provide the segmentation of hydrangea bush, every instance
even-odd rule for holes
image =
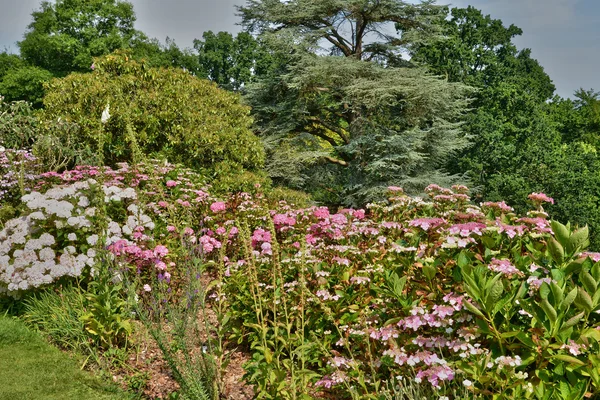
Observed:
[[[233,335],[252,349],[247,378],[272,398],[283,398],[283,391],[328,392],[338,398],[378,398],[398,390],[400,378],[408,378],[442,398],[462,388],[472,396],[493,396],[497,398],[578,398],[598,392],[600,360],[597,355],[600,336],[600,254],[583,252],[588,244],[586,227],[575,229],[547,219],[541,203],[553,201],[543,194],[531,194],[533,210],[520,217],[505,203],[470,204],[466,187],[442,188],[430,185],[428,200],[403,195],[400,188],[391,188],[389,204],[370,204],[366,210],[342,210],[333,214],[326,208],[295,209],[282,203],[275,211],[261,206],[260,200],[249,196],[212,204],[205,212],[203,229],[197,232],[197,242],[209,259],[213,259],[222,279],[215,301],[225,302],[231,314]]]
[[[389,187],[389,202],[364,208],[333,211],[323,207],[298,208],[285,202],[269,203],[258,188],[255,194],[241,193],[217,199],[200,176],[188,170],[153,163],[133,167],[122,163],[117,170],[81,166],[70,172],[44,174],[35,182],[35,191],[22,198],[26,208],[20,218],[9,221],[0,235],[1,278],[6,292],[24,290],[85,272],[98,261],[93,252],[108,251],[123,273],[135,272],[140,279],[139,298],[145,302],[160,284],[177,290],[175,277],[185,275],[186,259],[199,258],[210,271],[209,300],[218,312],[219,328],[251,354],[246,377],[262,398],[308,398],[312,396],[343,398],[405,399],[407,382],[417,386],[421,394],[436,398],[579,399],[600,394],[600,253],[587,252],[588,229],[550,221],[542,205],[554,201],[542,193],[531,194],[532,211],[520,216],[505,202],[471,204],[466,187],[443,188],[433,185],[427,188],[428,198],[408,197],[397,187]]]

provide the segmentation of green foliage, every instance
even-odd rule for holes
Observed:
[[[4,76],[9,72],[26,66],[26,64],[22,58],[19,55],[7,53],[6,51],[0,53],[0,83]]]
[[[5,96],[8,101],[26,100],[32,103],[36,107],[41,107],[44,94],[43,84],[48,81],[54,76],[48,71],[38,67],[24,67],[10,71],[5,75],[0,83],[0,92]]]
[[[471,6],[465,8],[452,8],[448,19],[446,12],[438,22],[443,35],[441,39],[428,43],[420,43],[411,49],[412,59],[425,65],[435,73],[446,77],[453,82],[462,82],[478,88],[488,88],[503,84],[513,84],[526,93],[541,101],[547,100],[553,95],[555,88],[550,79],[536,60],[530,57],[531,53],[529,49],[518,51],[512,40],[523,33],[521,29],[512,24],[508,27],[504,26],[501,20],[493,19],[488,15],[484,16],[481,11]],[[488,93],[479,93],[477,100],[485,99]]]
[[[118,0],[60,0],[56,2],[43,1],[40,9],[32,13],[33,20],[29,25],[23,41],[19,42],[19,47],[23,58],[32,65],[43,68],[49,71],[55,76],[65,76],[71,72],[76,71],[84,72],[89,71],[93,58],[107,54],[122,48],[127,48],[132,40],[138,33],[134,28],[135,17],[132,4]]]
[[[223,319],[226,313],[217,307],[209,312],[216,317],[216,325],[209,321],[205,302],[206,288],[199,279],[204,269],[201,261],[190,253],[182,268],[182,277],[180,297],[174,297],[167,282],[163,279],[152,279],[140,296],[132,304],[137,316],[156,343],[174,378],[180,386],[180,391],[176,396],[183,395],[184,399],[203,400],[218,400],[222,391],[222,380],[227,361],[223,341],[228,324]],[[125,279],[133,297],[137,297],[136,291],[141,289],[141,280],[132,274],[126,274]]]
[[[254,80],[255,76],[264,74],[268,68],[270,57],[263,44],[258,41],[246,32],[239,32],[236,37],[227,32],[219,32],[215,35],[211,30],[203,33],[202,40],[195,39],[194,47],[197,51],[201,74],[216,83],[221,87],[228,90],[239,91],[248,83]]]
[[[120,161],[135,160],[145,156],[164,158],[190,167],[214,169],[222,163],[231,168],[257,169],[263,162],[263,151],[260,142],[249,129],[251,122],[248,108],[240,104],[239,97],[217,88],[214,84],[197,78],[186,72],[177,69],[155,69],[129,59],[128,53],[119,52],[97,60],[94,74],[74,74],[60,80],[54,80],[48,86],[48,93],[45,99],[44,121],[54,120],[60,117],[81,127],[77,149],[99,149],[104,162],[110,165]],[[104,110],[111,115],[104,124],[101,119]]]
[[[82,315],[80,319],[84,324],[86,331],[98,342],[101,347],[109,348],[122,346],[126,346],[129,338],[132,332],[132,327],[129,315],[130,309],[124,296],[125,292],[122,283],[113,283],[116,274],[103,268],[99,275],[94,280],[89,283],[86,295],[88,312]]]
[[[6,148],[16,150],[30,148],[36,138],[38,129],[39,122],[34,111],[29,103],[23,101],[6,103],[0,96],[0,145]]]
[[[246,99],[253,108],[258,130],[264,139],[269,153],[267,169],[276,182],[318,193],[329,185],[337,195],[317,199],[340,204],[358,204],[383,197],[386,187],[392,184],[404,185],[409,190],[419,192],[430,182],[449,183],[460,179],[445,173],[443,166],[469,142],[460,129],[460,120],[467,106],[467,87],[441,80],[402,58],[402,52],[435,36],[437,29],[434,23],[443,9],[428,2],[415,5],[395,0],[387,0],[375,3],[366,0],[326,2],[312,0],[303,2],[255,1],[240,9],[246,28],[259,34],[277,56],[270,73],[248,86]],[[394,23],[398,34],[387,34]],[[319,47],[324,43],[333,44],[330,48]]]
[[[183,68],[198,77],[205,79],[206,75],[201,68],[198,60],[198,56],[188,49],[180,49],[175,42],[167,36],[165,45],[160,43],[157,39],[150,39],[140,34],[139,37],[135,38],[131,45],[132,57],[138,60],[145,60],[151,67],[176,67]]]
[[[598,195],[599,182],[594,171],[598,164],[596,149],[598,134],[598,102],[595,92],[581,90],[577,92],[575,101],[556,98],[549,104],[545,103],[552,97],[555,88],[550,79],[528,49],[518,51],[513,42],[514,37],[522,34],[522,30],[513,25],[505,27],[501,21],[484,15],[472,6],[464,9],[456,8],[451,10],[451,18],[439,21],[445,36],[443,40],[414,47],[412,51],[413,59],[452,81],[464,82],[477,88],[472,109],[463,128],[472,139],[472,145],[460,153],[459,159],[449,167],[455,173],[467,172],[476,188],[480,200],[507,201],[521,212],[528,208],[525,201],[527,193],[543,191],[555,198],[555,205],[547,207],[553,217],[583,225],[588,224],[597,232]],[[593,248],[598,248],[599,242],[595,233],[592,237]]]
[[[58,290],[54,288],[48,289],[35,294],[25,300],[23,319],[30,326],[41,333],[53,344],[63,349],[74,351],[89,356],[93,350],[89,343],[90,337],[85,330],[85,326],[81,318],[84,315],[87,303],[84,291],[77,286],[69,283]]]

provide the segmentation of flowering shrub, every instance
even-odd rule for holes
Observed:
[[[38,287],[52,282],[66,276],[75,277],[81,276],[85,269],[89,269],[95,265],[97,252],[102,244],[114,246],[125,241],[127,237],[135,238],[142,229],[152,229],[154,225],[150,217],[141,212],[133,202],[137,197],[136,191],[132,188],[105,185],[101,186],[93,179],[87,179],[69,185],[53,187],[44,193],[34,191],[21,198],[27,209],[23,216],[8,221],[0,233],[0,290],[12,293]],[[122,215],[110,215],[110,209],[115,207],[122,210]],[[98,207],[98,199],[102,200],[103,209]],[[126,202],[132,202],[127,207]],[[109,214],[104,213],[108,208]]]
[[[579,399],[600,394],[600,254],[585,251],[589,243],[587,227],[574,228],[549,220],[542,206],[554,200],[541,193],[531,194],[532,211],[519,216],[505,202],[470,204],[467,188],[458,185],[449,190],[433,185],[427,188],[428,199],[406,197],[400,188],[390,188],[388,203],[367,205],[366,209],[345,209],[334,212],[324,207],[298,208],[284,202],[269,204],[262,193],[241,193],[223,198],[214,197],[199,175],[170,165],[147,164],[133,167],[123,164],[117,170],[82,167],[60,174],[44,173],[35,185],[36,191],[22,197],[27,210],[20,218],[9,221],[0,235],[0,278],[8,291],[22,290],[80,273],[97,261],[92,252],[103,242],[123,273],[135,272],[141,280],[138,295],[145,302],[156,292],[176,293],[175,276],[188,274],[189,260],[201,260],[211,272],[208,297],[217,315],[219,328],[251,353],[246,377],[262,398],[293,398],[297,394],[357,398],[403,398],[407,380],[422,387],[422,394],[441,398],[468,397],[528,399]]]
[[[332,391],[337,398],[377,398],[375,394],[394,390],[396,377],[407,376],[442,397],[463,386],[472,396],[498,394],[511,398],[580,398],[587,393],[598,393],[600,360],[597,356],[600,321],[595,311],[600,310],[600,255],[582,252],[587,245],[587,228],[576,229],[549,221],[540,204],[552,200],[540,193],[531,197],[536,209],[524,216],[518,216],[504,203],[469,204],[464,186],[447,189],[429,186],[429,201],[392,192],[389,205],[370,204],[368,210],[342,210],[335,214],[324,208],[294,209],[284,204],[271,211],[249,197],[239,202],[211,203],[197,242],[207,256],[223,266],[223,295],[217,301],[226,302],[232,316],[234,335],[253,349],[253,359],[247,366],[249,379],[272,398],[283,398],[282,391]]]

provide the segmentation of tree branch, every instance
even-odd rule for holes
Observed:
[[[323,158],[329,162],[340,165],[346,167],[349,165],[347,161],[336,159],[330,156],[323,156]]]

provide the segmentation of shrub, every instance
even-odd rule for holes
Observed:
[[[0,83],[0,94],[5,95],[8,101],[26,100],[32,103],[34,107],[41,107],[44,94],[44,88],[43,84],[53,78],[52,73],[42,68],[31,66],[27,66],[17,69],[11,70],[5,75]]]
[[[5,102],[3,97],[0,94],[0,146],[9,149],[23,149],[30,148],[35,139],[39,123],[34,111],[31,107],[30,103],[24,101],[12,102]]]
[[[113,166],[116,162],[137,160],[144,155],[164,157],[171,161],[195,168],[213,168],[221,163],[236,165],[252,170],[261,166],[264,158],[261,143],[250,131],[251,120],[248,107],[241,105],[239,96],[220,89],[208,81],[199,79],[185,71],[177,69],[156,69],[130,59],[127,52],[118,52],[96,60],[93,74],[74,74],[50,82],[44,102],[46,110],[44,114],[45,120],[54,120],[61,117],[82,127],[77,146],[99,149],[105,163]]]
[[[78,277],[95,266],[97,259],[97,251],[104,245],[111,245],[127,237],[133,237],[135,229],[141,227],[150,231],[154,225],[150,217],[139,211],[134,204],[126,205],[137,198],[134,188],[124,188],[109,184],[99,185],[95,180],[90,179],[63,186],[56,186],[43,193],[34,191],[21,198],[28,210],[20,217],[7,221],[0,233],[0,292],[7,292],[15,296],[21,292],[60,280],[66,277]]]

